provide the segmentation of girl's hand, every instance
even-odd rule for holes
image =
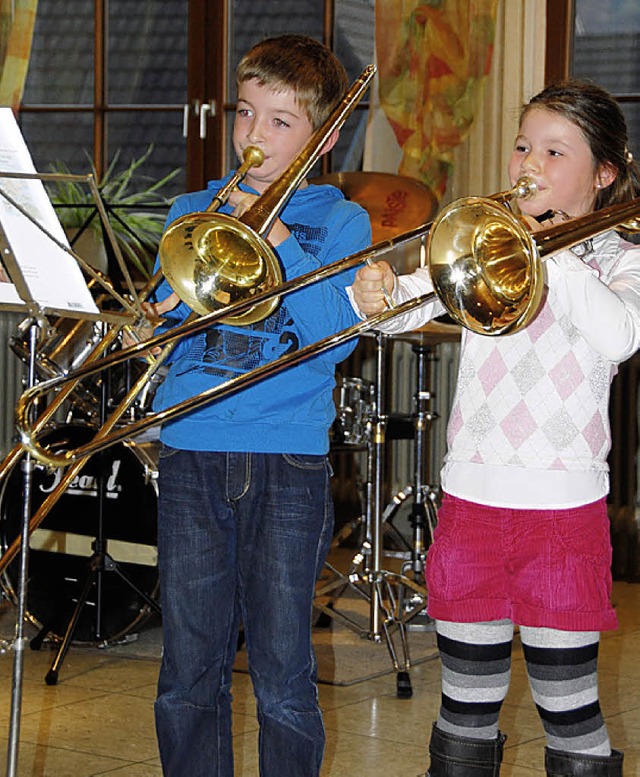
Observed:
[[[530,232],[534,232],[538,231],[543,228],[543,224],[537,221],[533,216],[523,215],[519,217],[525,224],[525,225]]]
[[[357,271],[352,288],[354,299],[360,311],[368,316],[381,312],[387,308],[383,289],[392,294],[395,283],[395,276],[389,264],[383,260],[371,265],[364,266]]]

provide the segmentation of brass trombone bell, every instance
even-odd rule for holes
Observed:
[[[265,159],[261,149],[250,145],[244,151],[242,164],[226,185],[217,192],[206,211],[187,214],[168,226],[162,238],[159,251],[162,272],[170,286],[194,312],[202,315],[240,301],[262,287],[268,289],[282,281],[280,267],[271,247],[254,232],[232,217],[217,212],[227,201],[232,191],[245,177],[250,168],[260,166]],[[267,316],[276,303],[271,302],[267,305],[248,309],[245,314],[231,318],[236,323],[248,324]]]
[[[162,269],[167,281],[180,298],[195,312],[202,315],[242,301],[252,294],[277,287],[282,281],[280,265],[271,247],[256,233],[244,226],[239,220],[225,214],[217,213],[214,220],[207,212],[190,214],[169,226],[162,239],[160,258]],[[268,316],[279,303],[277,299],[252,308],[243,315],[230,317],[223,322],[244,325],[254,323]]]
[[[541,301],[543,286],[542,273],[536,270],[537,251],[532,234],[521,220],[503,206],[487,198],[469,197],[455,202],[441,212],[434,222],[427,241],[427,259],[431,277],[436,293],[454,320],[466,328],[481,334],[503,334],[523,326],[537,310]]]
[[[609,207],[534,233],[530,232],[524,220],[495,202],[503,196],[495,194],[493,198],[469,197],[457,200],[443,209],[433,223],[427,241],[427,261],[435,292],[453,319],[466,328],[479,334],[500,335],[517,331],[532,320],[540,306],[544,284],[541,260],[556,252],[569,248],[608,229],[619,228],[625,231],[639,231],[640,198]],[[530,196],[536,189],[530,190],[526,179],[518,181],[511,194],[519,198]]]

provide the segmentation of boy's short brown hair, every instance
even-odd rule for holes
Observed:
[[[349,85],[345,69],[328,47],[311,37],[299,34],[287,34],[265,39],[254,46],[242,57],[236,72],[236,81],[238,85],[254,78],[261,84],[272,88],[285,87],[293,90],[300,105],[305,110],[314,130],[321,126],[344,95]]]

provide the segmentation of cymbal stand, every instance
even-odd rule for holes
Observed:
[[[403,610],[398,590],[414,589],[419,593],[422,589],[410,579],[382,568],[383,544],[382,509],[384,494],[384,456],[386,445],[386,429],[388,418],[384,411],[386,383],[386,355],[387,335],[376,331],[376,386],[374,406],[368,423],[366,500],[364,541],[360,550],[353,558],[348,570],[343,574],[328,562],[326,566],[334,576],[333,580],[317,589],[314,605],[319,611],[337,620],[360,635],[379,643],[385,640],[397,677],[397,695],[401,698],[411,698],[412,690],[409,676],[410,660],[406,629],[407,614]],[[364,629],[357,621],[334,607],[335,600],[348,589],[368,602],[368,629]],[[397,632],[401,651],[396,650],[394,638]],[[329,595],[329,601],[323,601]]]
[[[87,602],[92,589],[95,584],[95,641],[99,644],[102,640],[102,574],[107,573],[115,573],[139,596],[144,600],[149,607],[160,613],[160,605],[137,586],[108,553],[107,540],[104,535],[104,511],[106,495],[106,474],[103,466],[100,465],[96,479],[97,491],[97,527],[96,536],[92,544],[93,553],[87,563],[87,573],[68,624],[49,671],[45,677],[45,682],[49,685],[57,684],[59,671],[70,646],[83,609]],[[106,373],[103,373],[100,383],[100,426],[104,425],[108,403],[107,388],[108,381]],[[51,624],[45,624],[31,643],[32,649],[37,649],[48,632]],[[102,456],[102,452],[96,455]]]
[[[7,755],[7,777],[14,777],[17,773],[22,696],[24,657],[25,646],[28,641],[24,633],[27,609],[28,561],[29,551],[29,521],[31,513],[31,501],[34,463],[31,455],[27,452],[22,462],[23,482],[22,507],[23,512],[21,528],[22,548],[20,556],[20,563],[15,636],[12,647],[14,651],[9,740]],[[36,355],[40,324],[36,318],[32,318],[29,328],[29,354],[27,380],[28,387],[34,386],[36,379]]]
[[[415,613],[415,608],[426,609],[425,561],[427,548],[432,542],[437,519],[436,503],[438,496],[438,487],[428,483],[431,460],[431,452],[428,437],[431,425],[440,415],[429,408],[433,395],[429,388],[431,377],[431,364],[435,359],[433,348],[424,342],[411,345],[416,357],[416,385],[413,420],[414,430],[413,462],[414,466],[413,481],[393,497],[383,512],[383,526],[392,530],[405,546],[407,551],[396,554],[406,559],[402,567],[403,574],[410,575],[415,584],[425,588],[422,594],[414,589],[409,592],[402,606],[406,611]],[[408,498],[412,498],[409,520],[412,531],[412,538],[409,544],[393,524],[393,520],[399,508]],[[432,621],[424,613],[425,622],[421,625],[417,619],[424,614],[419,612],[407,625],[408,630],[428,630],[432,628]],[[389,551],[390,556],[397,555]]]

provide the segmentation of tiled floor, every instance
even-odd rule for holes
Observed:
[[[87,777],[91,775],[126,775],[130,777],[153,777],[161,774],[154,736],[152,709],[158,661],[121,657],[93,647],[73,646],[63,664],[57,686],[47,686],[43,680],[52,659],[51,650],[26,651],[18,774],[22,777]],[[427,769],[427,734],[439,704],[439,663],[435,659],[411,668],[413,699],[397,699],[393,673],[347,687],[320,685],[320,697],[325,716],[327,747],[322,777],[414,777]],[[604,636],[601,649],[601,697],[613,744],[626,752],[625,775],[640,775],[640,584],[614,583],[614,598],[621,624],[620,630]],[[542,773],[543,735],[528,692],[521,651],[515,650],[512,685],[501,718],[501,728],[508,734],[502,776],[527,777]],[[234,674],[236,775],[257,776],[255,707],[247,674]],[[2,698],[0,706],[0,748],[5,754],[7,747],[13,656],[10,652],[0,656],[0,683]]]

